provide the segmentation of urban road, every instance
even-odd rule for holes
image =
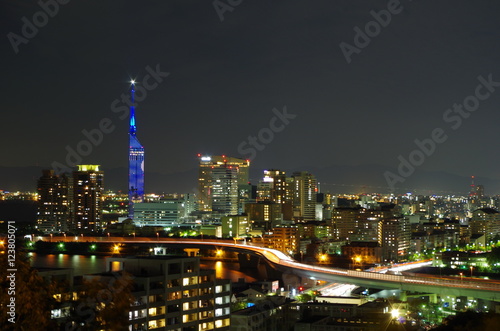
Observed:
[[[369,288],[394,289],[406,291],[437,294],[443,296],[465,296],[500,302],[500,281],[489,280],[477,278],[461,277],[441,277],[422,274],[408,275],[396,275],[392,274],[350,270],[300,263],[281,251],[258,246],[251,243],[242,243],[237,241],[206,239],[202,240],[198,239],[163,238],[125,237],[90,237],[76,236],[59,237],[37,236],[34,240],[50,241],[105,242],[128,244],[139,243],[157,245],[174,245],[189,248],[195,248],[212,247],[216,249],[228,250],[246,253],[255,254],[265,259],[280,271],[296,275],[300,277],[312,277],[329,282],[347,283]]]

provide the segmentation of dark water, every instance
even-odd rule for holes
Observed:
[[[31,266],[41,268],[73,268],[75,276],[87,274],[99,273],[105,271],[105,256],[90,255],[46,254],[29,253],[31,257]],[[251,272],[244,272],[239,271],[239,265],[235,263],[216,261],[205,261],[201,260],[201,269],[212,269],[216,271],[216,277],[219,278],[229,279],[236,283],[240,278],[244,278],[246,282],[251,282],[264,279],[262,268]]]
[[[98,273],[105,271],[105,257],[93,255],[89,256],[81,255],[57,254],[46,254],[28,253],[31,257],[31,264],[33,267],[46,268],[73,268],[75,276],[86,274]]]

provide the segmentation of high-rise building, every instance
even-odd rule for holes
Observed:
[[[269,202],[279,204],[282,214],[281,218],[285,220],[292,220],[293,216],[293,210],[292,206],[293,200],[293,179],[286,176],[286,172],[276,169],[272,169],[268,170],[264,170],[264,176],[257,186],[257,200],[259,203],[264,202],[268,203]]]
[[[72,190],[70,178],[64,174],[60,176],[54,174],[54,170],[43,170],[43,175],[39,178],[37,187],[38,195],[37,228],[46,233],[64,232],[69,230],[69,226],[71,218],[72,198]]]
[[[382,259],[387,262],[392,261],[398,261],[407,257],[410,249],[411,229],[408,218],[401,217],[400,218],[384,219],[379,221],[379,238],[378,242],[382,249]]]
[[[367,219],[366,210],[358,206],[356,207],[339,207],[334,209],[332,213],[332,217],[331,224],[334,229],[334,239],[341,240],[345,240],[349,241],[353,239],[353,235],[355,234],[357,229],[361,223]]]
[[[484,234],[487,241],[493,240],[493,238],[500,234],[500,214],[497,210],[490,208],[483,208],[475,210],[472,214],[472,217],[469,222],[470,231],[472,235],[477,234]]]
[[[225,165],[214,168],[212,170],[211,203],[211,211],[224,215],[236,215],[238,212],[238,171],[237,167]]]
[[[314,176],[307,172],[296,172],[292,175],[293,181],[293,204],[294,220],[302,222],[312,221],[316,219],[316,209],[317,187],[317,182]]]
[[[74,211],[72,229],[77,230],[97,231],[103,227],[101,223],[102,199],[102,195],[104,190],[103,183],[104,172],[99,170],[99,165],[78,165],[78,170],[73,172],[73,199]]]
[[[273,169],[269,170],[264,170],[264,176],[258,185],[258,201],[270,201],[282,204],[288,202],[292,202],[293,197],[291,188],[287,179],[286,174],[284,171]]]
[[[476,188],[476,196],[480,199],[484,198],[484,186],[482,185],[477,185]]]
[[[199,201],[199,211],[212,211],[227,215],[234,215],[238,213],[238,185],[248,184],[250,161],[231,157],[221,156],[203,156],[199,155],[200,159],[199,170],[199,177],[198,181],[199,185],[198,191]]]
[[[262,201],[255,203],[247,203],[245,206],[245,213],[248,215],[252,230],[269,231],[273,226],[280,225],[283,219],[283,216],[281,208],[282,205],[271,201]]]
[[[139,141],[136,135],[137,128],[136,125],[134,100],[135,86],[135,81],[132,81],[131,90],[130,123],[129,121],[129,201],[129,217],[133,218],[134,216],[133,207],[135,203],[140,203],[144,202],[144,148]]]

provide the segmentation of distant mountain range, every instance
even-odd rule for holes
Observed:
[[[320,183],[321,192],[342,193],[371,193],[375,192],[386,193],[390,191],[384,176],[384,171],[391,171],[397,175],[397,170],[379,165],[370,165],[348,166],[335,165],[324,168],[305,166],[300,169],[284,169],[289,176],[295,171],[308,171],[315,175]],[[436,172],[422,171],[418,169],[402,183],[398,183],[394,193],[403,193],[410,192],[423,195],[436,194],[467,194],[470,189],[470,178],[445,172]],[[151,172],[146,172],[146,191],[158,193],[184,193],[193,192],[197,186],[197,179],[198,173],[197,168],[181,172],[166,174]],[[36,191],[37,180],[41,175],[43,167],[0,167],[0,190],[13,191]],[[105,188],[114,191],[126,191],[127,183],[127,168],[116,168],[108,169],[104,168],[105,174]],[[486,195],[493,195],[500,194],[500,180],[483,177],[476,177],[475,181],[476,185],[480,184],[484,186]],[[261,177],[263,169],[251,169],[250,176],[252,184],[256,184]]]

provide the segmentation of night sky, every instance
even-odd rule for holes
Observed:
[[[173,174],[197,167],[197,154],[223,154],[245,158],[251,157],[250,152],[242,153],[241,145],[260,132],[267,141],[252,160],[254,169],[273,168],[292,169],[337,166],[376,166],[381,181],[385,169],[397,173],[399,154],[405,158],[417,148],[414,140],[431,138],[433,129],[440,128],[447,139],[437,145],[416,171],[441,171],[461,176],[475,175],[499,180],[500,87],[481,88],[483,98],[475,111],[467,113],[460,123],[447,110],[475,93],[480,76],[500,83],[500,3],[495,1],[400,1],[314,1],[219,1],[219,14],[211,1],[68,1],[31,37],[13,47],[11,32],[22,38],[23,19],[30,22],[42,8],[34,1],[7,0],[0,4],[2,43],[1,109],[2,151],[0,166],[10,167],[33,166],[50,167],[55,161],[65,164],[67,145],[74,149],[85,137],[81,131],[96,129],[105,118],[114,128],[81,162],[100,164],[106,169],[127,167],[128,122],[119,118],[124,112],[113,112],[112,104],[128,91],[130,77],[142,83],[150,68],[170,73],[137,104],[138,138],[146,149],[146,171]],[[351,54],[349,64],[339,45],[343,42],[355,47],[356,26],[364,32],[367,22],[373,36]],[[270,121],[285,108],[292,119],[269,138]],[[388,24],[375,24],[374,12],[386,11],[389,6],[393,11]]]

